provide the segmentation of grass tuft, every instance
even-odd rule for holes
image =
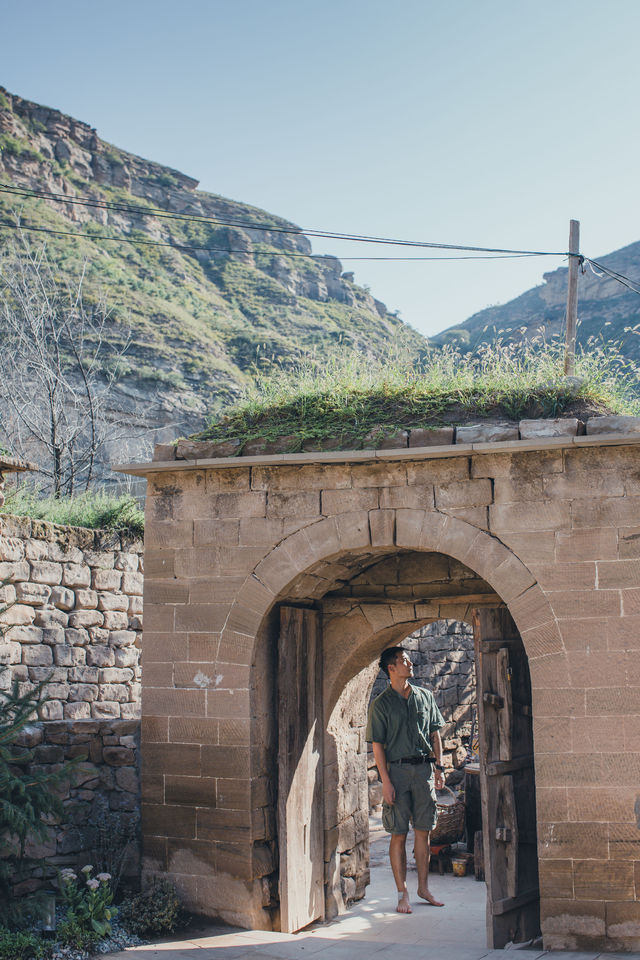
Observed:
[[[336,438],[358,446],[375,427],[398,428],[439,426],[464,423],[476,419],[520,419],[524,417],[552,417],[568,412],[640,414],[640,380],[638,367],[611,345],[590,341],[576,358],[576,381],[562,375],[563,344],[558,342],[498,343],[481,346],[475,354],[466,353],[452,345],[430,350],[421,362],[403,352],[401,347],[391,347],[386,358],[356,351],[323,359],[310,356],[287,368],[271,362],[254,371],[254,381],[237,403],[192,439],[216,441],[233,438],[245,441],[258,438],[270,441],[283,436],[291,437],[291,450],[299,449],[305,440]]]
[[[21,489],[8,495],[0,513],[29,517],[63,525],[113,530],[135,536],[142,536],[144,532],[144,515],[134,498],[128,495],[117,497],[102,491],[91,491],[72,497],[57,499],[53,496],[42,498],[34,491]]]

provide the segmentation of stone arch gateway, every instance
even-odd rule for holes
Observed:
[[[120,468],[147,477],[142,718],[144,864],[147,872],[170,873],[193,910],[248,927],[269,927],[281,921],[282,882],[278,830],[278,707],[284,695],[278,681],[283,609],[320,621],[324,766],[339,765],[329,729],[341,696],[383,647],[432,619],[470,619],[473,610],[507,608],[521,638],[531,676],[541,921],[545,948],[636,949],[640,946],[640,829],[636,813],[640,796],[640,655],[640,452],[637,437],[599,436],[430,448],[158,462]],[[323,846],[325,906],[337,888],[335,851],[349,841],[357,851],[358,818],[331,823],[325,816]]]

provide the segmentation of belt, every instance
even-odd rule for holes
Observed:
[[[435,763],[437,758],[433,756],[420,755],[411,757],[398,759],[399,760],[389,761],[390,764],[409,764],[414,765],[426,763]]]

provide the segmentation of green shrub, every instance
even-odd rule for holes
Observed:
[[[93,529],[109,529],[124,532],[134,536],[142,536],[144,529],[144,514],[132,496],[115,496],[102,491],[91,491],[72,497],[39,497],[37,492],[20,489],[8,496],[0,512],[21,516],[26,516],[64,525],[87,527]]]
[[[50,955],[50,946],[34,934],[26,932],[12,932],[5,928],[0,928],[0,960],[41,960]]]
[[[91,875],[93,868],[90,864],[81,869],[82,881],[73,870],[67,868],[59,873],[58,878],[60,895],[67,908],[66,919],[73,928],[100,938],[107,936],[111,933],[111,920],[118,913],[117,909],[112,907],[113,895],[110,883],[111,877],[109,873],[99,873],[95,879]]]
[[[100,938],[99,934],[92,930],[88,930],[75,918],[73,919],[65,919],[57,925],[56,932],[56,940],[60,945],[77,949],[83,951],[90,951],[91,947],[95,945]]]
[[[120,908],[119,921],[129,933],[137,935],[170,933],[186,924],[187,917],[181,905],[175,888],[169,881],[162,879],[155,879],[145,891],[124,901]]]

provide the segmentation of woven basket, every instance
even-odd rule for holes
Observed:
[[[435,845],[441,845],[454,843],[461,839],[464,829],[465,804],[459,800],[450,788],[444,787],[437,799],[438,820],[435,827],[431,833],[430,842]],[[446,791],[450,796],[443,798],[441,794]]]

